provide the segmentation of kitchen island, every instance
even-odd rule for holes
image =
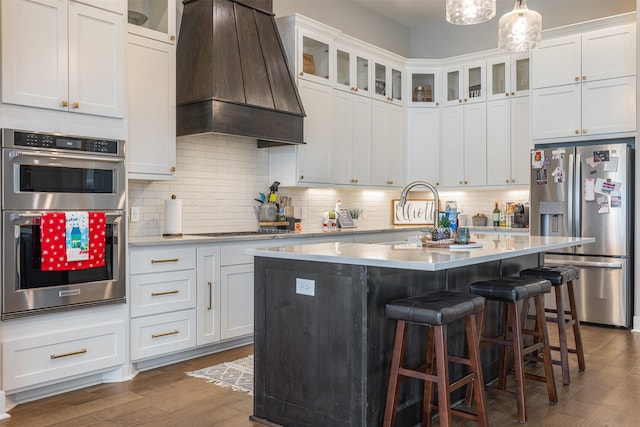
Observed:
[[[255,318],[254,339],[255,361],[254,421],[286,426],[377,426],[382,421],[395,324],[384,317],[385,303],[396,299],[444,289],[466,291],[470,282],[509,275],[517,275],[520,270],[539,265],[540,253],[594,242],[594,238],[575,238],[493,235],[477,240],[483,247],[469,249],[423,248],[405,243],[378,244],[329,243],[247,250],[247,254],[255,256]],[[408,379],[401,386],[396,425],[415,425],[421,414],[421,383]],[[424,331],[412,330],[407,341],[406,360],[408,365],[418,365],[425,359]],[[450,350],[455,353],[464,352],[463,325],[452,324],[448,332]],[[483,366],[489,378],[493,375],[498,354],[496,350],[485,346],[482,353]],[[499,319],[497,308],[491,305],[486,327],[495,328]],[[463,373],[452,369],[452,378]]]

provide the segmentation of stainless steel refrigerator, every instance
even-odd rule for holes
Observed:
[[[544,254],[545,265],[571,265],[580,268],[580,279],[574,283],[578,310],[581,321],[592,323],[630,328],[632,321],[633,253],[634,226],[633,222],[634,202],[634,138],[592,142],[588,144],[561,146],[556,144],[536,145],[531,154],[530,235],[576,236],[595,237],[597,242],[557,252]],[[554,305],[553,298],[548,297],[547,302]]]

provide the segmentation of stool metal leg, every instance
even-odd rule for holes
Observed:
[[[399,379],[399,372],[400,366],[404,357],[404,351],[406,338],[405,334],[406,322],[398,319],[397,323],[390,371],[389,380],[383,425],[385,427],[390,427],[394,425],[395,421],[395,410],[397,402]]]
[[[584,372],[585,368],[585,360],[579,321],[579,318],[577,312],[575,297],[574,292],[573,281],[569,281],[567,284],[568,296],[569,298],[571,318],[573,319],[573,328],[576,350],[575,348],[578,361],[579,370]]]

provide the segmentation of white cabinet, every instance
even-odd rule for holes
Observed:
[[[405,133],[404,110],[403,106],[382,101],[372,100],[372,130],[371,173],[372,185],[387,187],[402,187],[404,183],[404,173]]]
[[[331,160],[332,182],[336,184],[367,185],[371,184],[371,147],[372,121],[371,98],[357,94],[334,89],[333,98],[333,135],[331,139],[332,146],[331,150],[332,156]]]
[[[530,83],[530,63],[528,54],[517,54],[515,55],[493,59],[487,62],[487,71],[488,75],[487,82],[487,100],[493,100],[504,99],[508,97],[526,96],[529,95]]]
[[[516,98],[496,100],[487,102],[487,185],[509,185],[528,186],[530,173],[529,154],[531,146],[529,132],[529,97],[517,97]]]
[[[5,103],[63,111],[119,118],[124,118],[125,89],[124,78],[125,47],[123,15],[72,1],[50,0],[14,0],[1,2],[2,57],[2,101]]]
[[[440,124],[441,110],[438,108],[407,108],[407,135],[406,160],[406,183],[412,182],[418,180],[423,180],[431,183],[437,187],[440,185]]]
[[[335,50],[335,60],[334,62],[336,70],[334,74],[336,76],[334,86],[337,89],[365,96],[370,96],[371,79],[370,66],[371,60],[368,54],[360,52],[356,49],[350,46],[343,44],[337,44]]]
[[[128,63],[127,67],[128,101],[128,126],[127,157],[129,178],[161,180],[160,179],[173,179],[176,164],[176,48],[174,44],[162,42],[133,34],[128,34]]]
[[[544,40],[539,48],[532,51],[532,85],[534,89],[577,83],[583,81],[590,81],[636,75],[636,24],[631,24],[553,39]]]
[[[534,90],[532,96],[532,139],[542,139],[576,137],[590,138],[594,135],[600,135],[636,131],[636,80],[635,76],[608,79]]]
[[[403,104],[403,97],[404,65],[392,62],[388,60],[373,57],[373,85],[372,98],[388,102],[394,102],[398,104]]]
[[[23,389],[31,386],[66,380],[83,375],[102,372],[108,369],[123,365],[126,358],[125,351],[125,321],[116,321],[92,325],[82,325],[75,328],[60,330],[51,330],[37,334],[25,334],[17,338],[2,340],[2,364],[3,368],[2,387],[5,391]]]
[[[333,115],[332,111],[333,101],[333,87],[307,80],[298,79],[298,88],[306,114],[304,121],[304,145],[270,148],[270,173],[272,181],[279,181],[284,186],[311,184],[326,184],[331,182],[331,144]]]
[[[220,314],[221,310],[220,289],[220,247],[205,247],[197,249],[197,338],[197,345],[203,345],[215,343],[220,341]]]
[[[441,184],[446,187],[473,186],[481,186],[486,185],[487,174],[486,169],[487,150],[486,145],[486,101],[458,106],[444,108],[442,113]]]
[[[128,0],[128,10],[131,11],[131,15],[128,19],[128,32],[152,39],[167,43],[175,44],[176,38],[176,0]]]
[[[407,107],[439,107],[441,103],[442,90],[441,89],[441,73],[439,68],[429,68],[418,67],[414,68],[407,68],[406,72],[408,81],[407,92],[405,98]]]
[[[598,135],[636,132],[636,53],[635,24],[610,28],[544,41],[541,47],[532,52],[532,135],[534,139],[572,138],[572,140],[588,139]]]
[[[482,61],[481,63],[472,63],[447,67],[443,70],[445,95],[442,103],[446,106],[450,106],[469,103],[483,102],[487,99],[486,94],[486,70],[485,65]]]
[[[131,318],[131,357],[134,361],[166,354],[195,347],[196,343],[196,250],[192,247],[181,247],[160,246],[130,249]]]
[[[220,283],[221,287],[220,292],[221,305],[223,308],[220,313],[221,340],[228,339],[248,335],[253,333],[254,318],[253,316],[254,310],[253,298],[254,300],[254,271],[253,264],[243,264],[239,265],[221,266],[220,273],[221,278]]]

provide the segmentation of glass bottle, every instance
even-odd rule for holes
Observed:
[[[506,204],[503,204],[503,208],[500,213],[499,216],[499,226],[502,227],[506,227]]]
[[[493,226],[497,227],[498,226],[500,225],[500,210],[498,206],[498,201],[495,201],[495,206],[493,212]]]

